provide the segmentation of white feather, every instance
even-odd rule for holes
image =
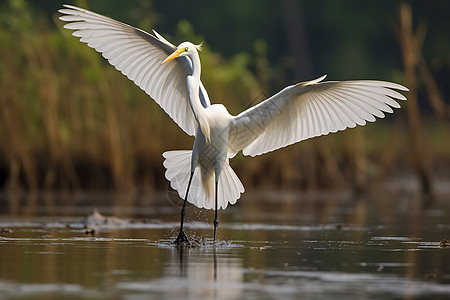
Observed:
[[[393,112],[391,107],[398,108],[399,104],[393,99],[406,100],[404,96],[392,89],[407,91],[405,87],[394,83],[379,81],[368,81],[320,82],[325,76],[318,79],[288,87],[277,94],[236,116],[230,126],[229,143],[229,157],[233,157],[241,149],[245,155],[256,156],[310,138],[342,130],[375,121],[375,117],[384,118],[384,112],[389,113]]]
[[[58,11],[64,15],[59,18],[69,23],[63,27],[74,31],[73,35],[81,38],[80,40],[100,53],[115,67],[153,98],[187,134],[194,135],[197,126],[196,121],[189,106],[188,95],[185,78],[192,73],[192,67],[187,58],[180,58],[176,64],[160,64],[176,48],[160,35],[155,32],[155,36],[128,25],[104,16],[73,6],[65,5],[65,8]],[[204,93],[203,97],[206,102],[206,106],[211,104],[207,95],[201,88],[200,93]]]
[[[180,150],[178,151],[169,151],[162,153],[165,160],[163,164],[166,169],[165,176],[170,183],[172,188],[178,192],[179,196],[184,200],[186,193],[191,170],[191,165],[192,151],[188,150]],[[219,178],[218,195],[218,209],[225,209],[230,204],[235,204],[245,190],[241,182],[229,164],[225,163]],[[210,209],[214,209],[215,203],[214,192],[208,197],[205,193],[202,183],[199,166],[194,170],[194,176],[192,181],[187,201],[200,208]]]

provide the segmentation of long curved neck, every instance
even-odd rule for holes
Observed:
[[[199,55],[197,51],[193,51],[189,56],[192,62],[193,73],[192,76],[193,76],[200,82],[201,69],[201,65]]]
[[[208,142],[210,138],[210,130],[205,109],[202,105],[200,99],[199,95],[200,83],[201,66],[199,56],[197,51],[192,52],[189,56],[192,62],[193,72],[191,76],[188,76],[187,80],[189,95],[189,99],[192,110],[196,119],[200,126],[200,128],[205,137]]]

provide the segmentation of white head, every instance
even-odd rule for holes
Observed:
[[[194,45],[193,43],[189,42],[182,42],[173,53],[166,58],[162,63],[164,63],[178,57],[183,56],[188,56],[193,54],[197,54],[197,51],[201,51],[201,48],[202,44],[198,45]]]

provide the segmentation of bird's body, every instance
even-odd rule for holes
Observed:
[[[65,5],[60,19],[69,22],[64,28],[76,30],[73,34],[103,55],[108,61],[153,98],[188,135],[196,135],[192,151],[169,151],[164,153],[166,172],[166,177],[184,200],[181,216],[180,233],[177,238],[176,243],[189,241],[183,230],[185,207],[187,201],[200,208],[215,209],[214,230],[214,242],[218,223],[217,211],[235,203],[244,191],[243,185],[229,165],[229,160],[241,150],[244,155],[257,156],[303,140],[375,121],[375,117],[384,118],[384,112],[392,113],[392,107],[401,107],[392,99],[407,100],[394,89],[408,91],[405,87],[394,83],[379,81],[334,81],[322,82],[325,76],[312,81],[292,85],[236,116],[232,116],[222,104],[212,104],[201,81],[201,66],[198,51],[200,47],[186,41],[176,47],[154,31],[154,35],[112,19],[77,7]]]
[[[230,125],[232,120],[232,116],[228,112],[224,106],[220,104],[213,104],[204,110],[205,118],[208,125],[207,134],[202,130],[199,130],[196,135],[193,148],[193,156],[192,167],[200,166],[202,182],[206,196],[211,199],[214,192],[212,189],[212,184],[214,181],[214,177],[219,177],[224,164],[228,162],[228,137]]]

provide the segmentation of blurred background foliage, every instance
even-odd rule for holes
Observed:
[[[63,29],[57,10],[65,3],[81,6],[148,31],[155,29],[175,44],[188,40],[198,44],[203,41],[202,64],[202,79],[213,102],[224,103],[232,114],[236,114],[290,84],[315,78],[327,73],[329,80],[364,79],[388,80],[408,85],[408,79],[418,88],[411,92],[417,96],[419,117],[405,113],[411,102],[401,102],[401,109],[374,124],[311,140],[256,158],[244,158],[240,154],[231,163],[247,189],[258,187],[308,190],[349,188],[355,190],[367,189],[369,182],[388,182],[396,178],[421,177],[417,161],[425,157],[426,177],[450,179],[449,101],[450,61],[449,17],[450,1],[408,1],[402,6],[412,8],[412,28],[422,43],[415,53],[421,62],[409,77],[405,75],[409,48],[402,47],[401,2],[388,0],[376,1],[258,1],[254,0],[208,1],[150,1],[146,0],[112,1],[2,0],[0,6],[0,188],[10,190],[136,189],[148,191],[167,189],[161,154],[166,150],[191,148],[193,141],[141,90],[107,63],[101,56],[71,35],[71,31]],[[421,140],[422,148],[419,157],[411,151],[411,140]],[[411,131],[411,118],[417,118],[419,132]]]

